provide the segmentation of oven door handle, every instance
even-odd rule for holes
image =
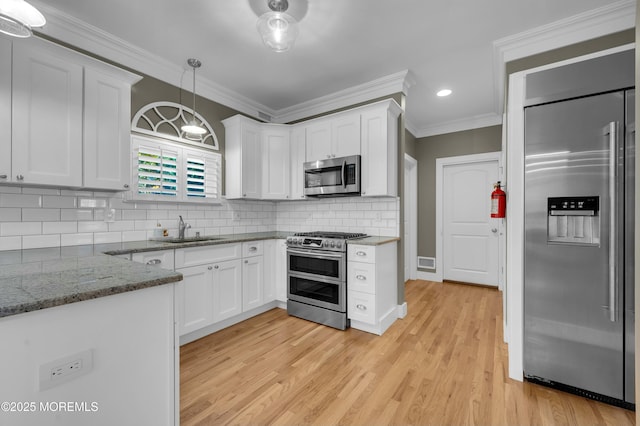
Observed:
[[[287,253],[301,255],[314,258],[321,258],[319,259],[325,258],[340,259],[344,257],[344,253],[330,253],[324,252],[319,254],[318,251],[312,250],[308,251],[292,249],[287,249]]]

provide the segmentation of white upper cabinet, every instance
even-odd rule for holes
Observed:
[[[339,113],[327,118],[320,119],[311,123],[306,126],[306,161],[313,161],[360,154],[360,115],[357,111],[347,113]]]
[[[7,181],[20,184],[46,185],[114,190],[126,190],[129,180],[130,87],[140,77],[133,74],[45,40],[31,38],[14,42],[12,48],[12,105],[12,132],[10,140],[11,148],[11,173]],[[3,57],[5,48],[0,48]],[[6,149],[5,141],[2,149]]]
[[[350,113],[342,114],[331,120],[332,124],[332,158],[357,155],[361,153],[361,128],[360,113]]]
[[[331,134],[331,123],[328,121],[319,121],[306,126],[306,161],[313,161],[331,158],[332,153]]]
[[[91,69],[85,69],[84,135],[84,186],[88,187],[117,190],[126,190],[129,186],[129,153],[131,89],[130,84],[103,72]]]
[[[271,124],[273,125],[263,125],[261,133],[262,165],[262,198],[273,200],[290,198],[290,130],[287,126]]]
[[[385,101],[380,103],[373,104],[371,108],[364,109],[361,113],[362,131],[361,149],[361,196],[397,196],[398,176],[398,117],[401,111],[400,107],[393,101]]]
[[[397,196],[398,175],[398,117],[402,110],[394,100],[389,99],[294,125],[264,124],[239,115],[223,120],[226,130],[225,152],[226,156],[226,199],[244,198],[280,200],[285,199],[299,200],[304,198],[304,162],[356,155],[361,155],[361,196]]]
[[[305,161],[306,150],[305,146],[306,138],[305,128],[301,125],[295,125],[291,131],[290,158],[290,183],[290,198],[293,200],[305,199],[304,190],[304,174],[303,165]]]
[[[259,123],[240,115],[237,115],[222,121],[225,127],[225,179],[225,195],[227,199],[260,199],[262,186],[261,129]]]
[[[11,175],[11,75],[12,77],[11,69],[12,65],[11,56],[11,42],[6,38],[0,37],[0,183],[8,181]]]
[[[13,57],[12,170],[12,181],[27,184],[41,184],[78,187],[82,186],[83,66],[75,60],[75,54],[63,48],[32,38],[14,44]]]

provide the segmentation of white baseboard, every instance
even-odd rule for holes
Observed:
[[[421,271],[417,271],[417,278],[423,280],[438,282],[442,282],[442,279],[439,274]]]
[[[397,306],[397,310],[396,308],[397,313],[397,317],[401,319],[406,317],[408,311],[407,310],[407,303],[405,302],[402,304]]]

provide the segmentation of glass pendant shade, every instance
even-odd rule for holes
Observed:
[[[277,11],[271,11],[261,15],[257,23],[257,29],[262,38],[264,44],[268,47],[277,52],[284,52],[290,50],[294,44],[299,32],[298,26],[296,20],[290,15],[286,13]]]
[[[46,21],[43,15],[34,7],[23,0],[0,0],[0,32],[11,36],[23,38],[32,36],[32,28],[38,28],[44,26]]]

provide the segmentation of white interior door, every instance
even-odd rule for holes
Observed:
[[[497,160],[483,161],[445,166],[443,172],[443,207],[443,279],[494,286],[498,286],[499,252],[499,219],[490,219],[490,194],[493,189],[493,185],[498,179],[498,169],[499,165]]]

